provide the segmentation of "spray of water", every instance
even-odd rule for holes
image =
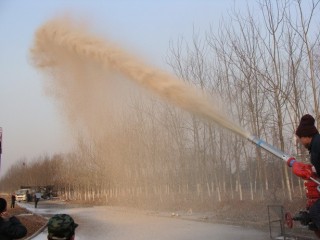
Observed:
[[[79,26],[76,22],[66,18],[58,18],[48,22],[38,29],[35,35],[34,45],[31,51],[33,61],[37,67],[50,73],[54,78],[56,86],[60,85],[59,91],[55,91],[60,98],[73,96],[73,102],[77,102],[77,99],[86,98],[86,91],[91,85],[90,81],[103,81],[102,76],[113,72],[126,78],[158,95],[167,101],[187,111],[214,122],[227,129],[242,136],[247,138],[250,134],[233,122],[214,105],[211,100],[201,92],[193,88],[174,76],[150,66],[141,61],[139,58],[127,53],[107,40],[97,37],[84,28],[83,25]],[[86,106],[70,106],[65,102],[65,108],[74,108],[72,113],[76,113],[80,118]],[[92,114],[85,114],[91,118],[82,121],[91,121],[93,126],[96,118],[95,113],[99,112],[100,105],[97,109],[92,110]],[[90,79],[85,79],[79,72],[79,68],[86,68],[89,73]],[[100,83],[96,89],[98,97],[103,88]],[[68,91],[67,89],[72,89],[72,92]],[[73,80],[69,81],[71,76]]]

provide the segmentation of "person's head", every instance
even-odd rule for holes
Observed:
[[[60,240],[58,239],[65,240],[73,240],[75,235],[75,228],[79,225],[74,222],[74,221],[72,217],[66,214],[57,214],[52,217],[49,220],[47,225],[48,229],[48,240]]]
[[[303,145],[307,148],[309,148],[313,136],[319,133],[316,127],[315,126],[315,120],[311,115],[307,114],[303,116],[302,117],[298,127],[296,131],[296,135],[301,143]]]
[[[4,198],[0,198],[0,215],[3,211],[4,213],[7,209],[7,203],[5,199]]]

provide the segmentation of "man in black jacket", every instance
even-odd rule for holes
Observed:
[[[309,211],[311,220],[315,226],[314,231],[318,238],[320,238],[320,194],[317,187],[317,184],[310,180],[310,177],[319,178],[320,176],[320,135],[317,128],[315,126],[315,119],[310,115],[306,113],[301,119],[298,127],[296,131],[296,135],[303,146],[309,151],[310,155],[310,161],[312,165],[306,164],[293,160],[289,160],[288,166],[293,167],[293,172],[298,176],[302,178],[308,182],[305,185],[307,189],[307,208]],[[315,169],[316,175],[313,173],[312,166]]]
[[[3,240],[7,240],[18,239],[23,237],[27,234],[27,230],[25,226],[15,217],[13,216],[8,216],[10,215],[6,212],[7,208],[7,203],[5,199],[1,198],[0,199],[0,239]]]

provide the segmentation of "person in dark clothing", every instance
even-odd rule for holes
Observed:
[[[27,230],[25,226],[18,220],[18,218],[11,216],[6,212],[7,208],[7,203],[5,199],[4,198],[0,198],[0,239],[3,240],[7,240],[18,239],[23,237],[27,235]]]
[[[59,239],[70,240],[74,240],[75,238],[75,230],[78,226],[78,224],[74,222],[73,218],[69,215],[67,214],[57,214],[52,217],[49,220],[47,225],[48,231],[47,239],[50,240]]]
[[[32,200],[32,196],[29,192],[29,191],[28,189],[26,193],[27,197],[27,202],[31,202]]]
[[[40,192],[36,192],[34,196],[35,206],[36,209],[38,204],[38,203],[41,197],[41,193]]]
[[[15,206],[16,197],[14,193],[11,195],[11,208],[14,208]]]
[[[307,149],[309,150],[310,156],[310,161],[312,165],[303,163],[294,161],[290,161],[289,167],[293,166],[293,172],[297,175],[301,177],[305,180],[309,180],[311,183],[310,177],[315,175],[318,179],[320,176],[320,135],[315,125],[315,119],[310,115],[306,113],[301,119],[298,127],[296,131],[296,135],[301,144]],[[316,190],[317,184],[312,182],[315,186],[315,190],[309,189],[308,188],[309,192],[314,191],[315,194],[317,194],[317,199],[312,199],[308,202],[307,207],[312,221],[315,226],[315,233],[318,238],[320,238],[320,204],[319,191]],[[316,173],[312,170],[312,166],[314,167]],[[307,192],[307,198],[308,196],[308,190]]]

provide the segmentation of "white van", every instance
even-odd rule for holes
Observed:
[[[16,201],[27,201],[28,197],[27,199],[27,194],[30,193],[30,189],[20,189],[15,192],[16,196]]]

